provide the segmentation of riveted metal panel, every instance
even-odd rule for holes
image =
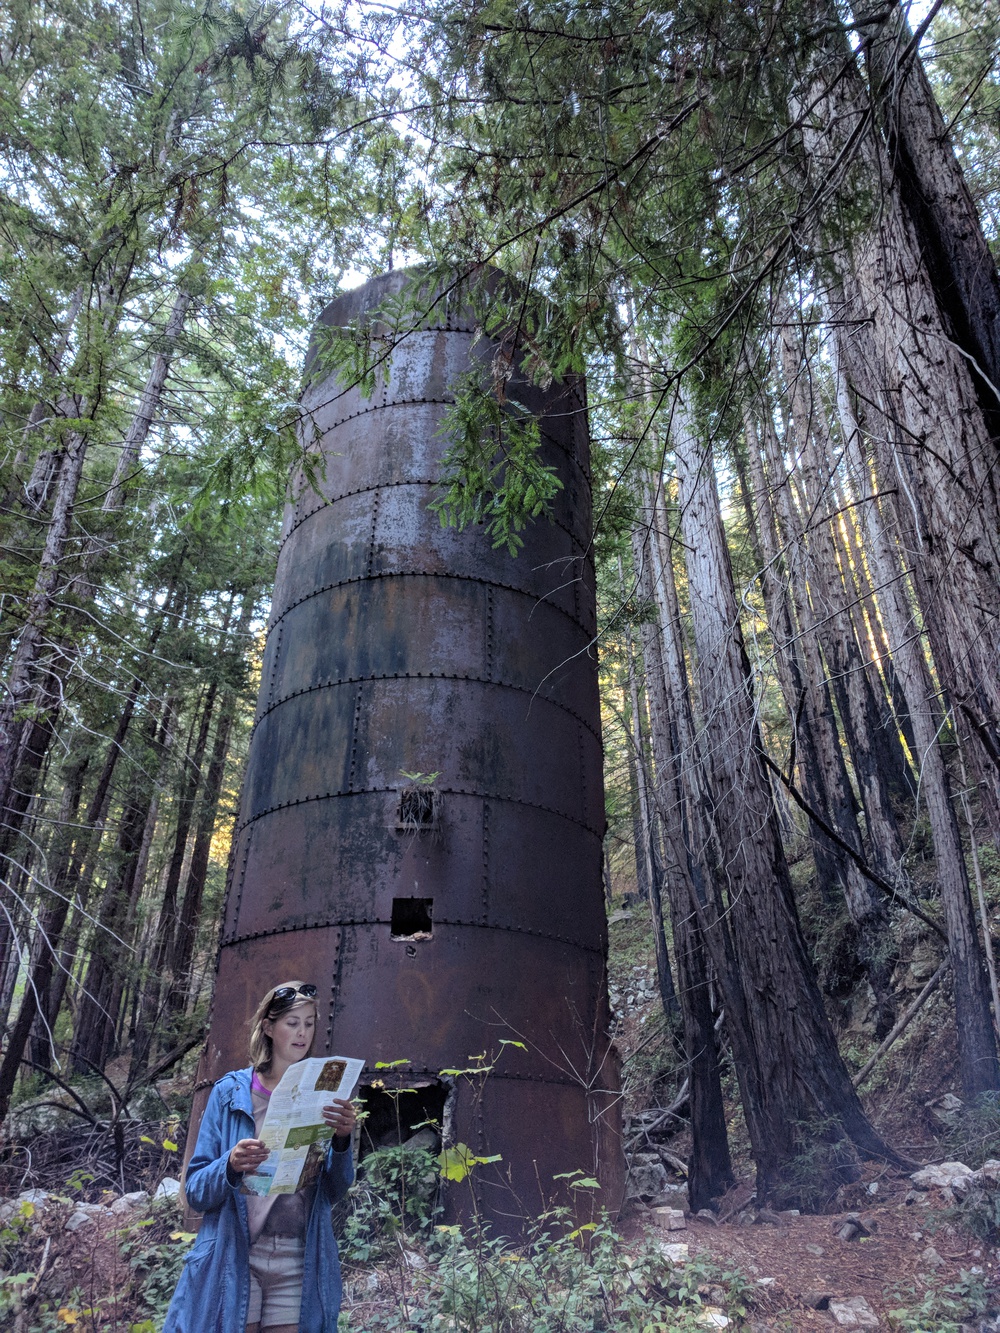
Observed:
[[[400,782],[395,790],[358,793],[350,797],[306,803],[273,812],[250,827],[257,830],[257,849],[248,866],[239,912],[227,921],[224,940],[276,928],[295,928],[322,920],[355,921],[389,920],[392,896],[440,897],[459,919],[484,922],[481,877],[470,877],[468,867],[482,851],[482,802],[474,797],[449,797],[444,806],[439,836],[401,836],[396,826]],[[324,866],[323,884],[317,883],[316,864]]]
[[[288,608],[322,588],[354,583],[368,575],[372,536],[373,497],[369,493],[346,498],[333,507],[322,510],[310,521],[300,526],[294,534],[294,546],[288,559],[279,559],[270,619],[273,625]]]
[[[500,1039],[528,1038],[526,1050],[504,1054],[505,1066],[526,1077],[550,1077],[553,1060],[561,1066],[568,1060],[577,1071],[588,1068],[593,1044],[594,988],[600,986],[604,960],[599,946],[590,949],[545,935],[460,924],[451,920],[447,905],[436,902],[433,938],[409,943],[391,938],[387,911],[384,921],[346,925],[334,1023],[371,1060],[386,1062],[404,1058],[433,1070],[466,1065],[473,1052],[500,1053]],[[387,892],[383,901],[387,910],[392,900]]]
[[[249,1065],[248,1046],[251,1017],[268,986],[295,979],[310,979],[317,987],[317,1035],[314,1045],[315,1054],[332,1053],[333,1020],[340,946],[343,932],[339,926],[290,934],[279,932],[235,944],[223,950],[220,957],[206,1057],[202,1064],[202,1077],[216,1079],[229,1070]]]
[[[525,1050],[508,1046],[482,1090],[458,1079],[453,1110],[457,1136],[505,1159],[501,1170],[473,1182],[486,1212],[511,1225],[547,1200],[560,1170],[597,1171],[606,1188],[601,1201],[615,1207],[623,1182],[606,993],[601,847],[604,824],[585,387],[578,379],[543,390],[526,384],[516,361],[506,392],[538,415],[543,457],[564,481],[552,518],[528,526],[518,558],[493,548],[483,529],[445,529],[426,505],[435,496],[446,442],[439,429],[454,380],[473,362],[488,365],[495,351],[451,293],[397,348],[369,399],[315,374],[302,402],[310,415],[304,442],[318,452],[315,484],[300,476],[288,508],[229,884],[205,1078],[242,1063],[247,1014],[264,988],[295,975],[320,985],[323,1048],[363,1054],[370,1063],[406,1059],[424,1077],[467,1064],[472,1053],[500,1054],[502,1039],[524,1041]],[[335,302],[322,319],[340,326],[400,289],[406,275],[390,275]],[[416,773],[434,788],[434,818],[426,830],[401,827],[399,801]],[[432,899],[432,930],[392,939],[393,902],[401,898]]]
[[[594,676],[595,644],[570,615],[525,593],[480,581],[447,579],[439,575],[390,575],[326,589],[290,608],[270,636],[262,670],[269,687],[261,702],[261,714],[296,693],[332,685],[382,677],[442,675],[494,682],[525,693],[528,713],[534,698],[549,699],[566,708],[596,732],[599,726],[597,689]],[[527,615],[532,619],[534,633],[528,637],[520,632]],[[328,623],[339,627],[335,636],[321,631]],[[283,652],[271,647],[281,641]]]
[[[604,820],[599,780],[580,781],[581,763],[593,768],[602,755],[598,738],[561,705],[489,682],[436,678],[378,679],[321,688],[290,697],[261,717],[254,734],[254,745],[267,748],[271,762],[249,768],[244,789],[243,820],[253,819],[281,805],[332,797],[354,791],[399,787],[402,772],[439,772],[438,788],[500,798],[550,810],[600,835]],[[432,767],[413,767],[412,756],[422,754]]]
[[[484,553],[489,552],[490,581],[502,586],[521,589],[540,601],[548,602],[575,618],[580,618],[570,571],[582,555],[569,533],[555,525],[546,523],[544,536],[532,542],[530,548],[514,557],[505,550],[494,550],[478,530],[461,532],[451,527],[443,527],[426,506],[435,492],[432,486],[389,487],[381,492],[374,530],[373,574],[411,568],[469,578],[484,577]],[[583,620],[584,628],[589,628],[588,618]]]
[[[477,1099],[467,1098],[468,1106],[460,1105],[455,1132],[481,1156],[501,1155],[501,1162],[479,1168],[455,1191],[458,1204],[474,1197],[479,1211],[492,1219],[494,1234],[517,1236],[524,1216],[536,1216],[554,1206],[569,1206],[581,1221],[598,1220],[602,1209],[618,1206],[611,1183],[620,1157],[620,1109],[616,1100],[597,1090],[588,1090],[578,1075],[567,1076],[559,1067],[550,1070],[543,1082],[504,1076],[505,1063],[501,1063],[496,1075],[485,1080]],[[525,1151],[511,1151],[511,1138],[495,1134],[496,1125],[531,1126]],[[573,1190],[567,1180],[557,1178],[575,1170],[605,1183],[602,1190]],[[593,1126],[590,1140],[582,1140],[576,1127],[583,1118]],[[617,1071],[608,1070],[609,1081],[614,1081]]]
[[[452,675],[483,676],[486,669],[486,607],[489,591],[486,583],[446,580],[429,574],[366,580],[362,588],[353,583],[329,589],[289,610],[281,623],[288,645],[274,678],[273,697],[278,701],[292,692],[326,684],[384,676],[428,674],[449,665]],[[335,635],[315,633],[315,628],[335,624],[339,629]]]

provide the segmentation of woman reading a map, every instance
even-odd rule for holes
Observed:
[[[312,1133],[307,1167],[293,1192],[251,1192],[269,1186],[267,1175],[268,1146],[260,1137],[270,1098],[288,1070],[310,1055],[317,1021],[316,986],[293,980],[268,990],[251,1019],[250,1067],[224,1075],[214,1086],[200,1126],[196,1147],[187,1169],[184,1187],[189,1204],[204,1215],[198,1237],[188,1256],[166,1318],[165,1333],[336,1333],[341,1296],[339,1259],[331,1222],[331,1205],[345,1195],[354,1175],[350,1148],[356,1113],[349,1099],[333,1097],[320,1110],[327,1129]],[[330,1061],[312,1087],[312,1095],[338,1083],[344,1062]],[[335,1081],[322,1081],[330,1070]]]

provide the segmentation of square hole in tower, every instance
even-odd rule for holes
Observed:
[[[424,940],[432,938],[432,920],[433,898],[393,898],[390,928],[391,938],[397,940]]]
[[[439,823],[439,794],[427,786],[411,786],[401,790],[397,813],[397,830],[437,830]]]

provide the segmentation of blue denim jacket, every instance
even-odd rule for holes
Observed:
[[[185,1193],[190,1206],[204,1215],[197,1239],[188,1255],[166,1317],[163,1333],[244,1333],[249,1301],[249,1231],[245,1197],[227,1179],[228,1154],[240,1139],[255,1137],[250,1089],[252,1068],[231,1072],[216,1083],[203,1114],[195,1150],[185,1174]],[[351,1151],[334,1152],[332,1142],[317,1185],[306,1234],[300,1333],[336,1333],[342,1291],[338,1251],[330,1219],[330,1206],[345,1195],[355,1176]]]

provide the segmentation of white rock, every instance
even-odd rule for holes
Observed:
[[[944,1261],[938,1251],[932,1246],[928,1245],[922,1252],[920,1257],[922,1262],[932,1267],[939,1267]]]
[[[180,1193],[180,1182],[170,1177],[165,1177],[159,1184],[154,1192],[154,1198],[176,1199]]]
[[[756,1284],[765,1287],[770,1287],[776,1282],[776,1278],[772,1277],[762,1277],[756,1279]]]
[[[411,1269],[418,1270],[426,1269],[428,1266],[427,1260],[421,1255],[411,1250],[404,1250],[403,1255],[405,1264]]]
[[[930,1101],[924,1105],[939,1122],[946,1127],[951,1127],[963,1109],[963,1103],[958,1097],[948,1092],[938,1099]]]
[[[657,1154],[634,1154],[631,1160],[627,1191],[628,1197],[644,1199],[648,1202],[659,1199],[671,1185],[662,1161]]]
[[[64,1227],[65,1231],[75,1232],[85,1227],[94,1226],[94,1218],[91,1212],[82,1207],[77,1207],[67,1220]]]
[[[722,1311],[715,1307],[705,1307],[703,1311],[698,1315],[696,1322],[710,1328],[726,1328],[730,1326],[730,1320]]]
[[[838,1327],[853,1329],[873,1328],[878,1330],[879,1324],[878,1317],[865,1298],[860,1297],[830,1299],[829,1311]]]
[[[145,1203],[149,1197],[148,1192],[140,1190],[122,1195],[111,1204],[110,1209],[111,1214],[119,1215],[128,1212],[133,1208]]]
[[[29,1202],[37,1206],[43,1206],[51,1196],[47,1191],[40,1189],[35,1188],[23,1191],[17,1196],[17,1203]]]
[[[689,1246],[685,1243],[665,1243],[660,1246],[661,1252],[668,1261],[673,1264],[683,1264],[689,1259]]]
[[[669,1230],[673,1231],[686,1229],[686,1221],[683,1209],[667,1207],[658,1207],[653,1210],[655,1219]]]
[[[1000,1187],[1000,1161],[993,1159],[986,1160],[980,1169],[974,1173],[975,1183],[990,1188]]]
[[[920,1188],[927,1189],[934,1187],[956,1189],[963,1191],[968,1188],[969,1178],[974,1174],[971,1168],[960,1162],[945,1162],[920,1169],[910,1176],[911,1181]]]

